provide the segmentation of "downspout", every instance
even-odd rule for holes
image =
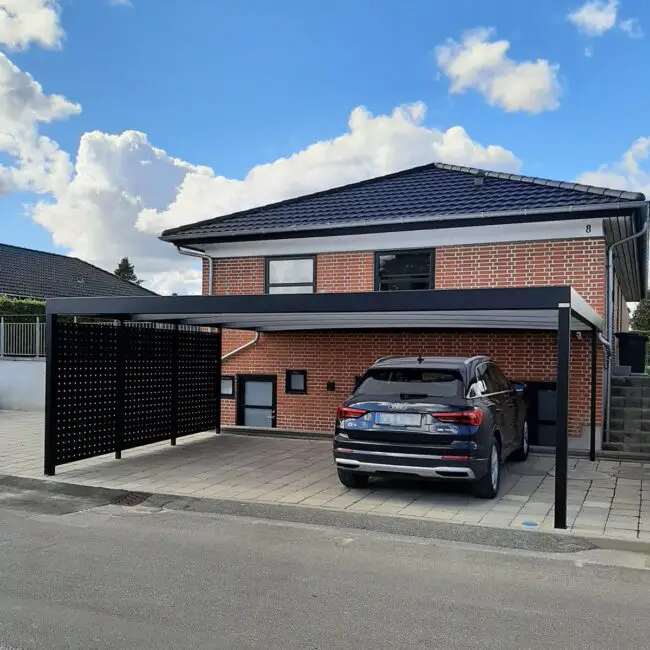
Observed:
[[[179,245],[176,245],[177,251],[182,255],[206,259],[208,263],[208,271],[209,275],[208,282],[208,295],[213,295],[213,280],[214,258],[203,252],[199,251],[184,249]],[[254,338],[246,343],[227,353],[220,358],[222,362],[231,357],[257,344],[260,338],[260,332],[257,331]]]
[[[255,346],[258,342],[260,338],[260,332],[256,330],[255,336],[253,339],[231,351],[222,356],[221,359],[222,362],[231,357],[251,347]]]
[[[607,277],[607,281],[606,285],[607,295],[606,303],[607,337],[605,341],[600,333],[599,339],[606,349],[605,395],[604,432],[608,432],[609,428],[609,424],[611,403],[611,385],[613,358],[614,300],[614,269],[613,265],[614,255],[614,249],[628,242],[639,238],[646,234],[648,230],[648,225],[650,218],[650,205],[645,204],[645,216],[642,228],[637,232],[617,242],[612,243],[607,249],[606,271]]]
[[[208,264],[208,295],[213,295],[213,280],[214,258],[204,252],[193,250],[183,249],[180,245],[176,245],[176,248],[179,254],[192,257],[199,258],[207,260]]]

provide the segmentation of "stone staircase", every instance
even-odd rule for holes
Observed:
[[[611,405],[609,431],[603,449],[635,453],[650,454],[650,376],[644,375],[629,375],[627,376],[613,376],[611,387]]]

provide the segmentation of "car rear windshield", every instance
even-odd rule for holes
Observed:
[[[409,368],[410,369],[377,369],[369,370],[363,377],[354,394],[359,395],[375,395],[400,397],[401,399],[439,397],[455,397],[463,395],[463,381],[459,373],[449,370]]]

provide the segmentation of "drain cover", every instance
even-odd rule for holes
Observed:
[[[138,505],[142,503],[148,499],[150,495],[145,493],[128,492],[113,499],[111,502],[114,505],[118,505],[130,507]]]

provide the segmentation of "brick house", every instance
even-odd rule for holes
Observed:
[[[607,247],[641,230],[649,206],[641,194],[436,163],[165,231],[161,238],[189,254],[203,256],[203,294],[238,295],[412,291],[514,287],[570,286],[601,316],[607,316]],[[337,405],[352,390],[356,379],[377,357],[394,354],[455,355],[487,354],[496,360],[510,377],[529,385],[531,443],[554,445],[554,394],[557,362],[556,331],[532,320],[529,328],[520,321],[512,330],[456,321],[434,327],[418,327],[418,320],[367,325],[351,315],[347,326],[330,327],[327,320],[308,327],[258,327],[223,331],[222,425],[269,426],[298,431],[331,431]],[[639,301],[647,289],[647,239],[643,237],[619,246],[614,261],[614,282],[611,288],[614,332],[628,329],[626,302]],[[590,413],[590,338],[574,332],[571,343],[568,433],[575,439],[584,439]],[[597,374],[597,400],[603,405],[603,372]],[[598,363],[603,368],[604,347],[598,346]],[[600,424],[603,408],[598,408],[597,419]]]

